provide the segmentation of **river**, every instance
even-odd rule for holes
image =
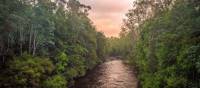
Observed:
[[[103,63],[97,67],[92,71],[87,74],[86,76],[79,79],[75,81],[75,86],[72,88],[137,88],[137,80],[133,69],[128,66],[129,65],[124,64],[122,60],[117,59],[113,57],[110,57],[109,60]]]

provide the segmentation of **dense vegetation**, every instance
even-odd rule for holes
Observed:
[[[111,38],[107,39],[104,34],[96,31],[94,26],[88,17],[88,12],[92,7],[85,5],[76,0],[0,0],[0,88],[65,88],[71,86],[73,83],[74,78],[84,76],[87,70],[93,69],[97,64],[102,62],[107,52],[113,56],[122,56],[138,69],[138,78],[140,81],[141,88],[200,88],[200,0],[135,0],[133,4],[133,8],[126,14],[128,18],[124,20],[124,24],[119,38]]]
[[[141,88],[200,88],[200,0],[136,0],[134,3],[134,8],[130,10],[125,21],[125,25],[123,28],[122,34],[125,33],[125,37],[124,35],[117,39],[114,39],[115,43],[111,46],[118,46],[118,48],[115,48],[112,52],[118,51],[117,54],[121,54],[127,58],[131,64],[135,65],[138,70],[138,77],[140,81]]]
[[[102,59],[105,55],[106,44],[106,40],[105,36],[101,33],[96,31],[95,28],[90,20],[87,16],[88,15],[87,11],[91,9],[90,6],[83,5],[76,0],[11,0],[0,0],[0,87],[3,88],[65,88],[73,83],[73,79],[77,77],[83,76],[87,70],[91,69],[95,66],[102,61]]]

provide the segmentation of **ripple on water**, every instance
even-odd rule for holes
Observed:
[[[121,61],[123,60],[113,60],[104,63],[100,65],[87,75],[87,76],[76,81],[75,86],[74,88],[137,88],[137,80],[134,74],[132,69],[131,69],[126,65]]]

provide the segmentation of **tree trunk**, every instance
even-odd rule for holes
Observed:
[[[29,53],[30,54],[31,54],[32,44],[32,37],[33,33],[32,32],[32,27],[30,30],[29,43],[29,51],[28,49]]]
[[[36,30],[34,33],[33,46],[33,50],[32,55],[35,56],[36,48],[36,38],[37,34],[36,36]]]
[[[20,29],[20,54],[22,57],[23,49],[22,51],[23,47],[23,36],[22,29]],[[21,28],[21,27],[20,26],[20,28]]]

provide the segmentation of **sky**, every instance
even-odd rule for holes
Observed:
[[[97,31],[103,32],[107,37],[112,37],[110,36],[117,37],[118,37],[121,27],[123,23],[123,18],[125,18],[125,15],[131,7],[132,5],[133,0],[78,0],[83,4],[88,5],[92,7],[91,11],[89,11],[89,17],[93,22],[97,29]]]

